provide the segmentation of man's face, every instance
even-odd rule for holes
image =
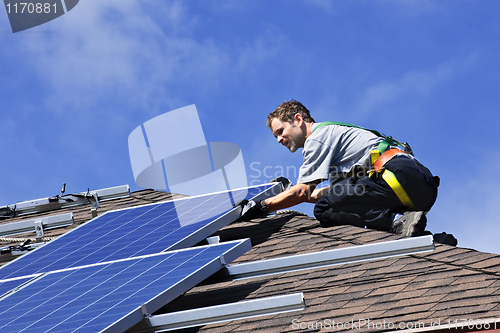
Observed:
[[[288,148],[291,152],[295,152],[299,148],[303,147],[305,139],[301,129],[294,123],[283,122],[275,117],[271,122],[271,130],[277,141]]]

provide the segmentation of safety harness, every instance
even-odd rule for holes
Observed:
[[[389,136],[384,135],[375,130],[371,130],[351,124],[331,121],[325,121],[317,125],[313,131],[313,132],[322,127],[328,125],[335,125],[358,128],[369,131],[379,137],[385,138],[380,142],[376,150],[372,150],[370,153],[373,170],[369,170],[369,176],[373,175],[376,172],[380,174],[384,180],[391,188],[404,206],[411,210],[413,203],[412,201],[394,174],[394,173],[384,167],[385,163],[389,161],[394,156],[397,154],[409,154],[413,156],[413,153],[408,143],[403,143]],[[403,147],[404,151],[398,148],[389,148],[392,147]]]

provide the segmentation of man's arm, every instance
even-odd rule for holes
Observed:
[[[308,201],[311,203],[315,203],[325,195],[327,194],[330,187],[325,187],[321,188],[316,188],[311,195],[311,199]]]
[[[273,197],[266,199],[265,202],[268,207],[268,211],[273,211],[277,210],[291,207],[304,202],[316,202],[322,196],[326,194],[325,188],[315,190],[316,186],[321,182],[319,181],[315,181],[310,183],[300,183],[288,189]]]

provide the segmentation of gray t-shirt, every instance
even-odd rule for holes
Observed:
[[[376,149],[378,145],[384,138],[379,137],[367,130],[351,127],[336,125],[327,125],[314,130],[318,124],[313,124],[313,132],[305,141],[303,152],[304,161],[299,171],[298,183],[307,183],[318,180],[322,181],[329,179],[331,184],[340,178],[346,178],[347,174],[354,170],[355,166],[359,166],[368,169],[370,165],[370,151]]]

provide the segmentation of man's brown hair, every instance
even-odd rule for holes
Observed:
[[[286,101],[281,104],[272,112],[268,115],[267,122],[267,127],[271,129],[271,123],[274,118],[276,118],[282,122],[286,122],[293,123],[295,114],[300,114],[305,122],[312,123],[316,121],[311,117],[309,110],[301,103],[297,101],[292,99],[293,100]]]

